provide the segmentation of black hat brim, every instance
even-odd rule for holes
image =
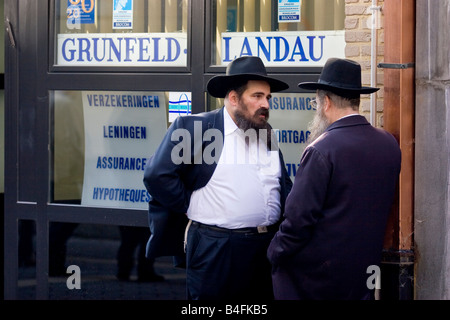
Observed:
[[[230,89],[235,86],[239,83],[244,82],[251,80],[258,80],[265,81],[270,84],[271,92],[277,92],[285,90],[289,88],[288,84],[280,80],[266,76],[255,74],[247,74],[243,74],[229,75],[218,75],[210,79],[207,85],[207,89],[208,93],[214,97],[219,98],[224,98]]]
[[[340,96],[347,97],[352,97],[357,96],[361,94],[370,94],[375,92],[379,90],[379,88],[370,87],[352,88],[348,88],[330,85],[322,83],[314,82],[305,82],[297,84],[300,88],[308,90],[323,90],[330,91]]]

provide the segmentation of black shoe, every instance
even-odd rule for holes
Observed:
[[[137,282],[161,282],[165,280],[165,279],[163,276],[155,274],[149,274],[151,275],[140,276],[138,277]]]

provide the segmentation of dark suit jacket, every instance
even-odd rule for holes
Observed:
[[[371,126],[364,117],[358,115],[341,119],[332,124],[321,137],[305,149],[294,181],[294,185],[286,203],[285,217],[268,250],[268,256],[273,266],[274,291],[277,299],[360,299],[369,293],[366,282],[370,275],[367,270],[370,265],[380,266],[382,247],[387,220],[395,194],[401,163],[401,154],[398,143],[392,135],[383,130]]]
[[[206,185],[210,179],[216,167],[222,149],[224,126],[223,108],[214,111],[183,117],[179,117],[173,122],[155,153],[148,161],[145,169],[143,181],[151,197],[148,215],[151,234],[147,247],[147,257],[152,258],[160,256],[184,256],[183,245],[184,233],[187,222],[186,213],[189,205],[192,192]],[[282,168],[282,175],[280,179],[281,189],[281,207],[283,212],[286,197],[292,186],[292,182],[288,175],[282,155],[280,150],[280,161]],[[179,160],[183,156],[187,163],[175,164],[173,160],[174,156]],[[179,153],[180,146],[184,146],[184,150],[190,150],[190,154]],[[210,162],[211,154],[217,161]],[[184,138],[175,139],[171,136]]]

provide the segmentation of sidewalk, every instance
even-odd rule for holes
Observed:
[[[67,249],[66,266],[77,265],[80,269],[81,276],[80,281],[81,289],[68,289],[66,282],[71,273],[64,277],[49,277],[49,300],[185,300],[185,270],[173,267],[171,256],[156,259],[154,266],[156,272],[164,277],[166,281],[153,283],[136,282],[136,272],[134,268],[130,281],[126,282],[117,280],[115,276],[117,269],[116,253],[120,244],[120,240],[110,239],[95,239],[72,237],[68,240]],[[35,267],[21,267],[19,271],[19,300],[35,300],[36,285],[35,276]]]

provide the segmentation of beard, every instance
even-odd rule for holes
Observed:
[[[239,128],[245,132],[248,130],[255,130],[257,138],[262,140],[266,143],[268,150],[275,150],[277,147],[272,146],[273,136],[274,134],[270,125],[268,122],[269,114],[269,109],[261,108],[256,111],[254,115],[249,115],[243,112],[248,110],[246,105],[240,102],[239,105],[240,109],[236,110],[234,115],[237,123],[236,124]],[[260,118],[261,114],[265,116],[265,119]]]
[[[326,130],[330,124],[325,115],[323,111],[323,108],[318,106],[315,115],[313,119],[309,125],[308,129],[310,132],[310,134],[307,140],[307,145],[309,145],[319,137],[322,133],[326,131]]]

